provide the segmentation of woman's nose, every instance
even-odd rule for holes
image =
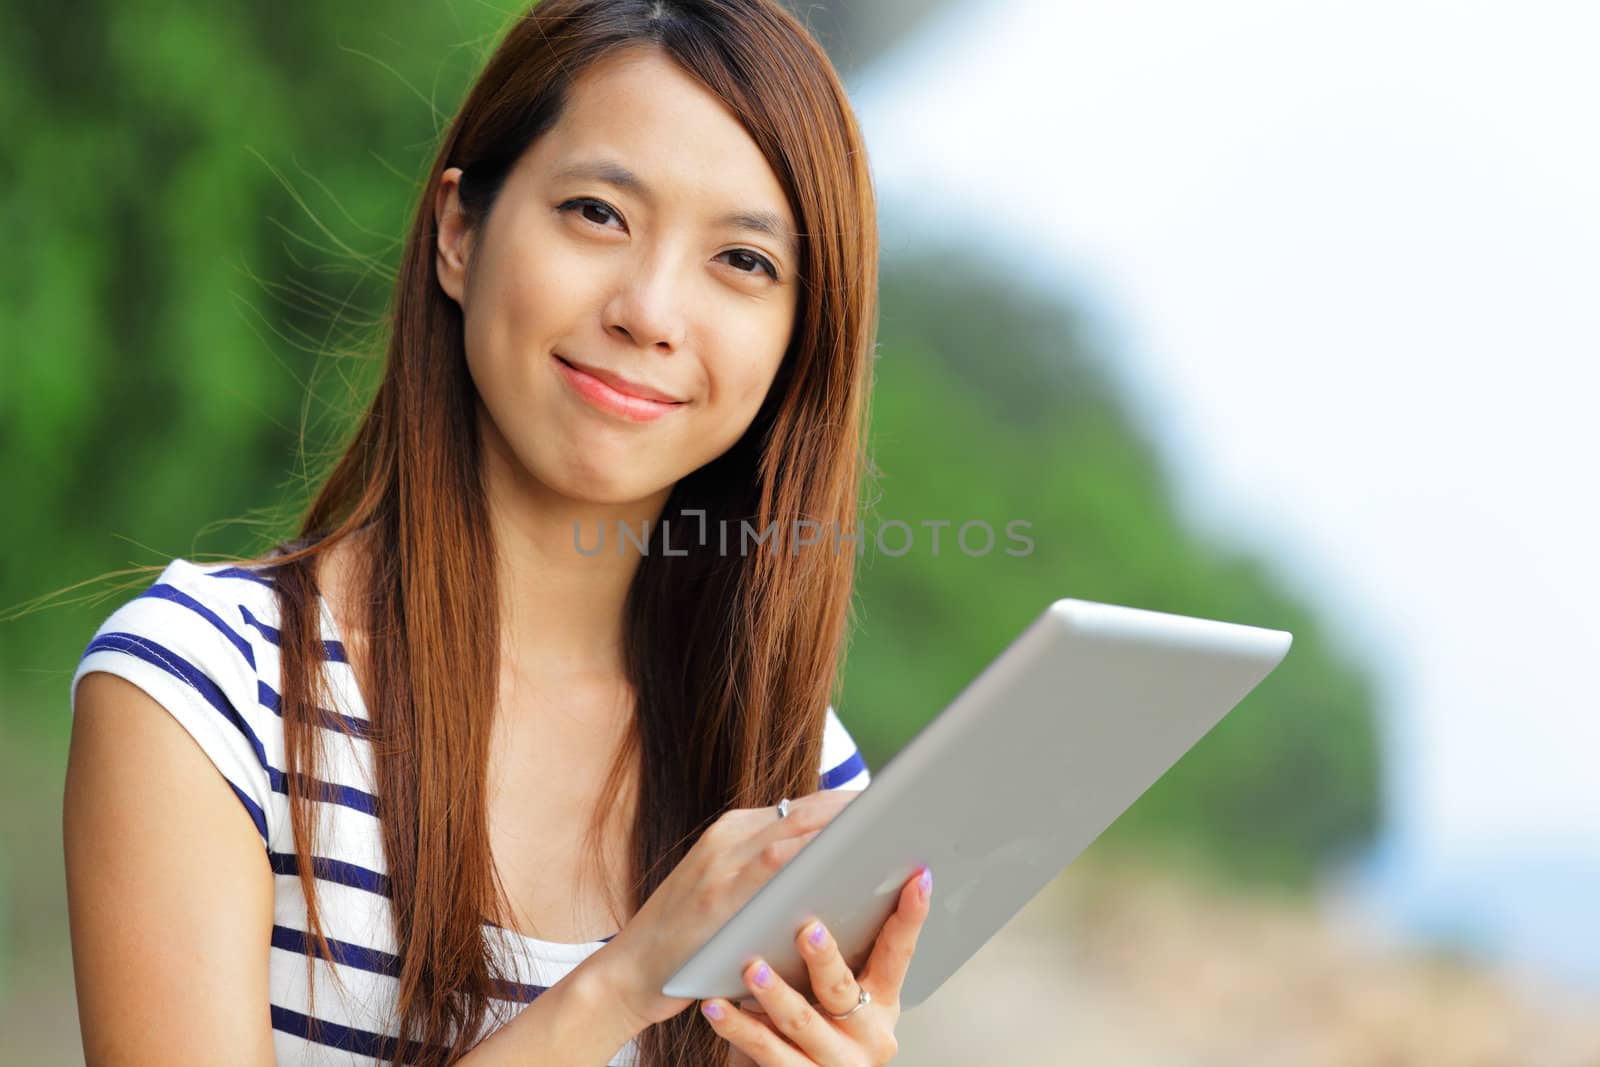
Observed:
[[[607,329],[619,333],[640,347],[666,346],[666,350],[675,351],[682,345],[686,328],[685,287],[682,283],[683,265],[663,252],[632,265],[607,308]]]

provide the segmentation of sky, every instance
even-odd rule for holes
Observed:
[[[1542,872],[1587,868],[1600,898],[1600,561],[1600,495],[1593,490],[1600,441],[1600,4],[1294,1],[995,0],[950,5],[851,83],[880,196],[886,260],[900,231],[932,225],[992,249],[1033,284],[1048,283],[1085,314],[1138,422],[1175,476],[1181,513],[1199,531],[1258,550],[1285,585],[1308,598],[1378,683],[1390,760],[1384,854],[1424,896],[1477,892],[1484,868],[1536,859]],[[1600,958],[1600,918],[1578,918],[1585,947]]]

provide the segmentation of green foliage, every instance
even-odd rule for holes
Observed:
[[[8,133],[0,325],[4,378],[0,394],[0,489],[10,504],[0,582],[4,609],[126,564],[249,551],[284,534],[373,377],[373,348],[395,255],[439,131],[506,18],[489,5],[281,4],[110,4],[88,0],[64,33],[56,11],[23,4],[0,39],[0,119]],[[870,553],[861,570],[859,620],[840,710],[878,767],[1054,596],[1070,595],[1293,629],[1298,638],[1285,666],[1174,769],[1107,836],[1132,846],[1198,852],[1233,870],[1291,879],[1370,832],[1375,818],[1377,759],[1365,679],[1329,657],[1312,610],[1281,593],[1259,563],[1202,542],[1178,524],[1161,471],[1061,308],[951,248],[920,262],[886,264],[873,450],[880,473],[868,516],[912,522],[916,547],[900,558]],[[104,600],[35,611],[0,626],[0,700],[10,740],[22,745],[31,729],[54,761],[68,726],[66,680],[108,605]],[[967,557],[946,527],[937,558],[918,522],[987,520],[1001,537],[989,555]],[[1005,521],[1031,520],[1032,555],[1006,556]]]
[[[8,30],[0,39],[0,120],[7,131],[5,225],[13,253],[3,258],[0,331],[6,351],[0,402],[0,487],[9,503],[0,609],[118,567],[187,555],[249,552],[286,528],[283,513],[308,495],[301,451],[316,465],[353,401],[336,388],[353,370],[316,363],[319,351],[356,347],[367,337],[437,134],[506,16],[488,4],[429,5],[398,11],[386,3],[175,4],[89,3],[66,22],[48,5],[8,6]],[[36,612],[0,631],[0,680],[7,716],[38,712],[57,730],[69,665],[93,631],[98,609]],[[310,410],[336,414],[302,427],[300,406],[316,370],[322,400]]]
[[[971,251],[949,246],[894,265],[883,278],[882,344],[872,414],[877,496],[863,525],[869,536],[858,587],[860,628],[855,637],[840,710],[874,766],[880,766],[1052,599],[1071,596],[1291,630],[1297,639],[1285,663],[1171,770],[1101,839],[1108,847],[1159,848],[1176,859],[1200,858],[1241,877],[1303,883],[1320,862],[1358,846],[1376,827],[1377,755],[1368,684],[1354,669],[1331,659],[1312,611],[1281,592],[1259,562],[1204,542],[1179,526],[1160,467],[1129,422],[1074,318],[1055,302],[995,272],[950,267],[973,262]],[[926,529],[907,555],[882,554],[870,535],[880,521],[983,520],[1000,535],[995,549],[983,555],[976,536],[967,555],[945,527],[937,557]],[[1003,530],[1014,518],[1031,521],[1032,554],[1011,557]],[[889,552],[900,551],[900,539],[884,537]]]

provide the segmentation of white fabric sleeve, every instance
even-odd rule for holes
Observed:
[[[201,567],[179,558],[142,594],[118,607],[102,624],[87,647],[71,681],[71,703],[75,714],[77,684],[86,674],[100,670],[130,680],[164,707],[193,737],[230,785],[254,822],[266,846],[279,819],[273,791],[282,778],[273,761],[281,763],[282,729],[273,712],[261,704],[254,650],[237,604],[230,603],[227,580],[213,577]]]
[[[870,772],[855,742],[831,705],[826,710],[821,767],[821,789],[865,789],[870,781]]]

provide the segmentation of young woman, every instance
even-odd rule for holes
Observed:
[[[894,1056],[899,990],[930,904],[926,872],[909,878],[861,973],[853,974],[820,923],[795,932],[817,1000],[811,1003],[756,961],[747,972],[750,999],[692,1004],[658,992],[675,967],[847,803],[869,774],[829,703],[846,642],[855,524],[876,318],[876,218],[866,157],[847,99],[822,50],[774,0],[545,0],[511,28],[444,137],[405,244],[394,293],[384,376],[364,418],[303,518],[299,539],[230,566],[174,560],[147,593],[117,608],[92,640],[73,680],[74,723],[64,808],[72,940],[86,1059],[93,1064],[758,1064],[769,1067],[882,1065]]]

